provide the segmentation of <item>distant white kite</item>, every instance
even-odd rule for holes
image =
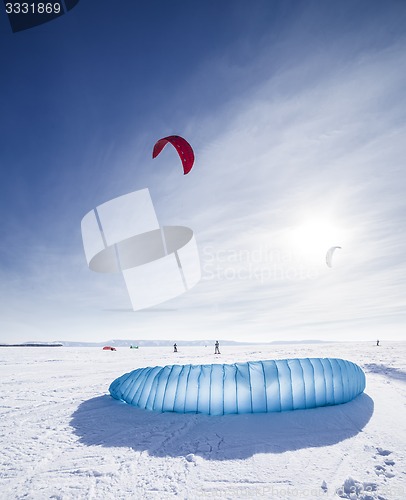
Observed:
[[[87,262],[90,269],[97,272],[106,273],[122,272],[134,311],[150,307],[175,297],[194,287],[201,278],[200,262],[193,230],[184,226],[166,226],[160,228],[148,189],[143,189],[116,198],[100,205],[86,214],[81,223],[82,238]]]
[[[326,262],[328,266],[328,267],[332,268],[332,258],[334,253],[336,249],[341,249],[341,247],[339,246],[333,246],[327,251],[326,258]]]

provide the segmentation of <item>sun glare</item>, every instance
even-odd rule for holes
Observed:
[[[310,218],[295,226],[291,227],[289,233],[289,242],[292,252],[300,254],[302,258],[304,258],[309,261],[322,262],[328,249],[333,246],[341,246],[345,245],[345,231],[335,222],[327,218]]]

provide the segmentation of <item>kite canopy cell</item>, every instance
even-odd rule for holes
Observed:
[[[230,364],[182,365],[157,366],[137,369],[118,378],[110,386],[109,391],[114,398],[141,408],[160,412],[201,413],[211,415],[272,412],[310,408],[347,403],[365,390],[365,375],[361,368],[355,364],[346,360],[331,358],[306,358],[300,359],[272,360]]]
[[[193,166],[194,162],[194,154],[193,150],[191,146],[185,139],[181,137],[176,135],[172,135],[161,139],[156,142],[154,146],[153,151],[152,157],[155,158],[157,157],[166,145],[168,143],[172,144],[175,147],[182,162],[184,173],[185,175],[189,173]]]

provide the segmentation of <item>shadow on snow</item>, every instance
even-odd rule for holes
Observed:
[[[199,414],[158,413],[140,409],[114,399],[108,395],[93,398],[82,403],[73,414],[70,424],[82,444],[109,447],[125,447],[140,451],[147,451],[151,456],[166,457],[179,457],[191,454],[198,455],[208,460],[244,459],[258,453],[278,453],[312,447],[321,447],[331,445],[352,437],[361,431],[371,418],[374,408],[373,400],[364,393],[351,402],[334,406],[277,413],[268,413],[210,416]]]
[[[368,372],[376,373],[387,377],[399,380],[406,382],[406,372],[394,367],[389,366],[382,364],[370,363],[363,365],[368,374]]]

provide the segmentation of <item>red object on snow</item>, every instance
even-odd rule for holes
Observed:
[[[108,346],[104,346],[103,349],[104,350],[116,351],[116,348],[114,347]]]

